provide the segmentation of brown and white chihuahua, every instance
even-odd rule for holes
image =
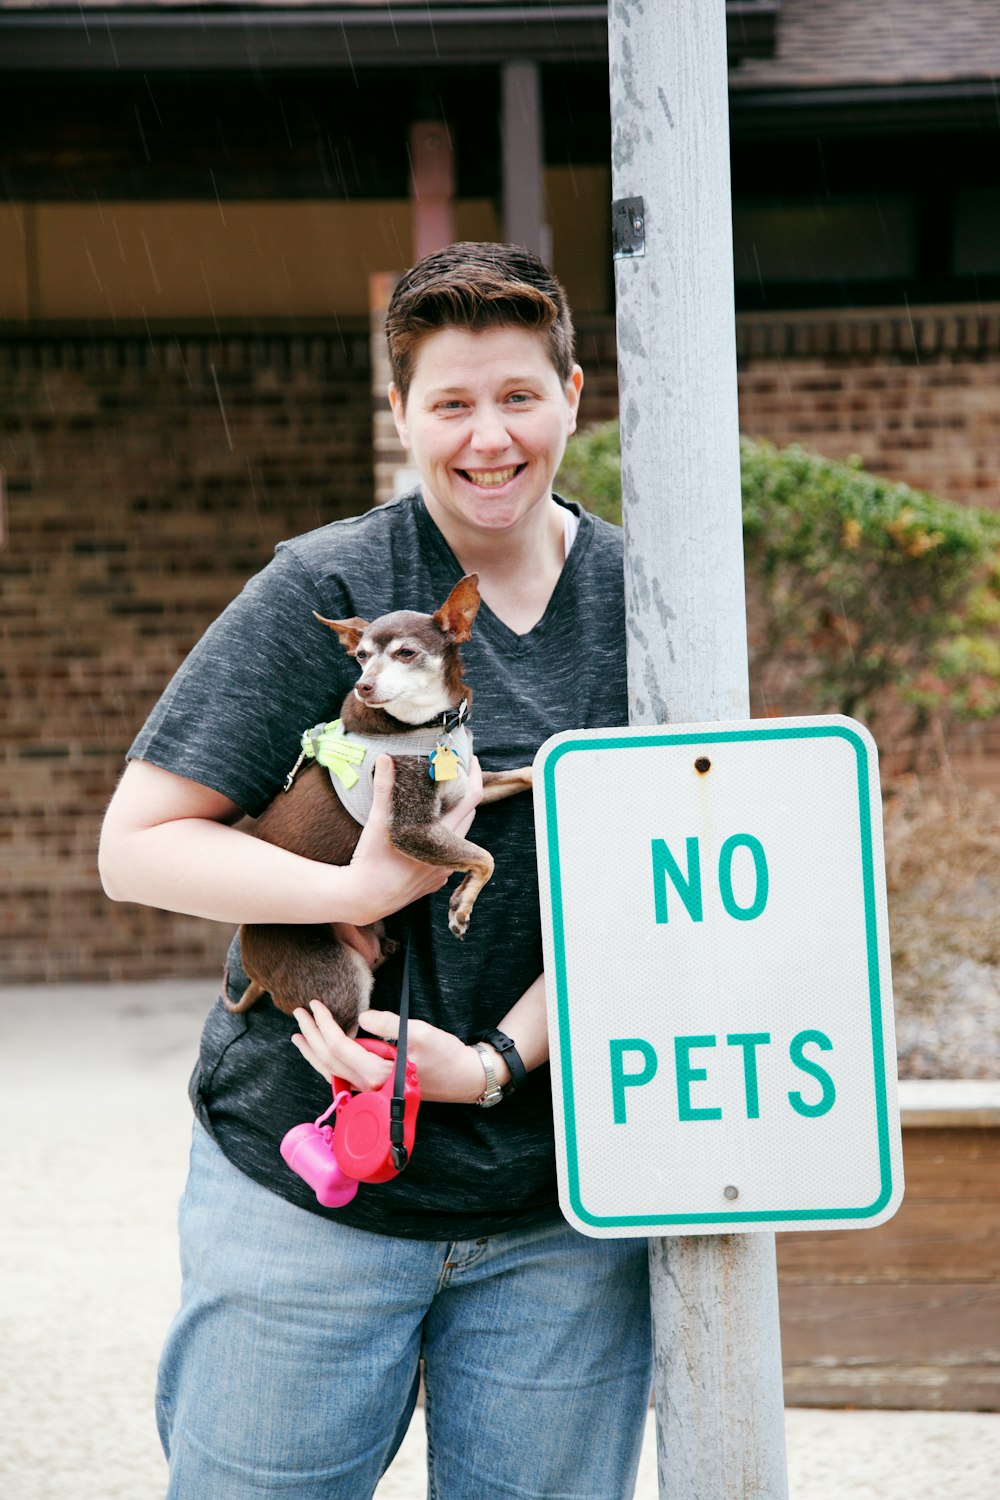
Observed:
[[[464,719],[472,694],[462,677],[459,645],[468,640],[480,602],[477,574],[464,576],[434,615],[398,610],[369,622],[359,618],[338,621],[315,617],[334,631],[344,649],[362,665],[361,676],[341,707],[340,724],[350,735],[373,739],[373,753],[379,740],[405,738],[401,753],[393,749],[395,771],[387,837],[397,849],[428,864],[468,872],[449,900],[449,928],[456,937],[464,937],[475,901],[494,871],[490,853],[444,826],[441,817],[465,795],[466,767],[458,757],[447,757],[450,779],[431,779],[426,749],[428,737],[448,739],[448,727]],[[223,1001],[231,1011],[244,1012],[266,993],[286,1014],[317,999],[324,1002],[346,1032],[355,1029],[359,1012],[368,1005],[374,972],[359,952],[337,937],[331,924],[243,924],[240,933],[244,968],[252,981],[239,1001],[231,1001],[223,985]],[[349,864],[363,827],[344,807],[327,769],[313,759],[294,775],[249,831],[257,837],[313,860],[336,865]],[[492,802],[530,788],[532,772],[530,768],[483,774],[483,802]],[[379,922],[368,929],[380,948],[375,968],[394,948]],[[409,739],[416,753],[406,754]]]

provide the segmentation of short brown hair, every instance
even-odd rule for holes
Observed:
[[[521,246],[488,242],[458,242],[425,257],[405,273],[394,289],[387,312],[385,327],[392,378],[405,405],[413,372],[416,350],[421,339],[443,328],[454,327],[475,331],[499,327],[521,326],[543,332],[551,360],[564,383],[569,380],[573,366],[573,328],[568,302],[562,285],[537,256]]]

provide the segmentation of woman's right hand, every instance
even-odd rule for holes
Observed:
[[[358,878],[357,895],[366,912],[365,921],[370,922],[398,911],[415,901],[442,888],[452,872],[423,862],[401,852],[389,842],[389,818],[395,767],[390,755],[382,754],[377,758],[373,780],[373,804],[351,860],[350,869]],[[472,758],[465,795],[443,818],[444,825],[463,836],[467,833],[482,795],[482,779],[478,761]]]

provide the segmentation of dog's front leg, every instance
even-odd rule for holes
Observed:
[[[494,861],[490,853],[438,823],[427,825],[390,825],[390,837],[395,847],[407,854],[426,863],[454,870],[467,871],[466,877],[452,895],[449,905],[449,928],[456,937],[463,938],[468,927],[472,909],[481,890],[493,874]]]
[[[464,937],[476,898],[493,873],[494,861],[488,852],[445,826],[440,820],[441,796],[439,787],[427,777],[426,764],[409,758],[397,757],[395,781],[391,800],[388,834],[393,845],[412,857],[434,866],[467,872],[466,878],[452,895],[449,910],[449,928],[456,937]]]

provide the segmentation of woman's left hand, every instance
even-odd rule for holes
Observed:
[[[407,1058],[416,1065],[422,1100],[450,1103],[474,1103],[483,1092],[485,1084],[484,1070],[476,1051],[454,1035],[421,1020],[408,1021]],[[305,1060],[327,1080],[334,1074],[361,1088],[380,1087],[392,1072],[392,1063],[373,1056],[345,1034],[326,1007],[318,1003],[309,1009],[294,1012],[301,1031],[291,1039]],[[399,1016],[389,1011],[365,1010],[358,1020],[363,1031],[393,1043],[398,1036]]]
[[[411,1019],[408,1023],[407,1038],[407,1058],[416,1065],[423,1100],[450,1103],[474,1103],[484,1091],[484,1070],[475,1049],[463,1042],[455,1035],[424,1021]],[[368,1010],[361,1013],[358,1024],[367,1032],[385,1040],[396,1041],[399,1025],[399,1015],[388,1011]]]

